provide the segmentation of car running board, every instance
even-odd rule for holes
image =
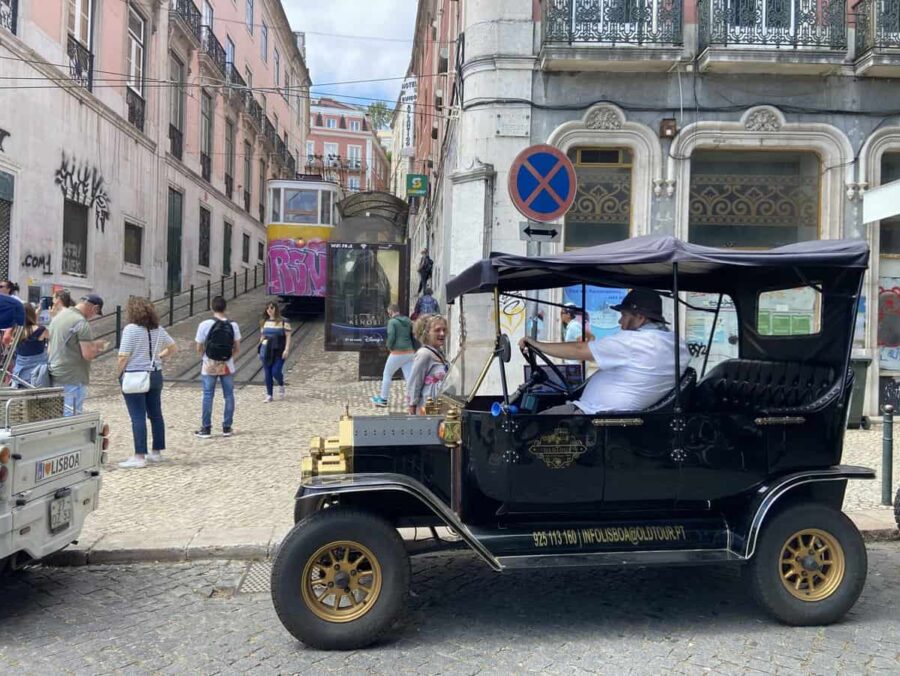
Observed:
[[[498,561],[504,570],[511,570],[535,568],[599,567],[605,566],[640,565],[654,566],[661,565],[687,565],[730,562],[737,563],[745,561],[743,557],[728,549],[700,550],[665,550],[661,551],[601,552],[561,554],[556,553],[498,557]]]

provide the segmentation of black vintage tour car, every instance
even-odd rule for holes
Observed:
[[[760,606],[780,621],[794,625],[828,624],[841,618],[855,603],[866,581],[867,557],[861,534],[841,510],[847,480],[875,478],[872,469],[840,465],[853,377],[850,360],[858,303],[869,254],[866,243],[855,240],[810,241],[765,251],[721,250],[689,244],[670,237],[642,237],[542,258],[493,254],[450,280],[446,300],[456,303],[454,317],[464,316],[462,295],[492,293],[496,334],[483,370],[468,389],[453,380],[429,416],[343,416],[337,437],[314,438],[296,497],[295,522],[273,561],[272,596],[279,618],[294,636],[311,647],[353,649],[376,641],[402,613],[410,587],[410,555],[446,546],[466,547],[494,570],[615,565],[738,564]],[[708,341],[686,369],[676,348],[671,360],[678,386],[646,409],[582,415],[540,415],[540,411],[579,396],[571,365],[557,365],[534,347],[525,348],[525,381],[513,392],[510,340],[501,330],[501,298],[548,302],[558,296],[544,290],[579,285],[655,289],[669,299],[673,330],[680,336],[687,316],[704,313]],[[708,364],[715,336],[727,318],[732,355],[716,364]],[[498,365],[501,395],[478,395],[493,362]],[[427,542],[404,540],[397,530],[422,526],[435,536]],[[790,303],[791,293],[803,300],[801,313]],[[714,299],[699,306],[691,300],[698,297]],[[465,319],[452,330],[465,335]]]

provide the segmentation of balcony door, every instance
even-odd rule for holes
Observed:
[[[181,288],[182,262],[181,260],[182,254],[183,193],[170,188],[168,194],[167,258],[167,295],[180,292]]]

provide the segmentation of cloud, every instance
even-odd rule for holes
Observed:
[[[331,0],[327,2],[312,0],[281,0],[293,30],[306,32],[307,61],[314,87],[312,92],[322,95],[341,95],[366,98],[343,98],[349,103],[369,104],[368,98],[385,99],[391,108],[399,93],[401,79],[341,85],[331,83],[358,80],[375,80],[385,78],[401,78],[405,75],[410,59],[417,4],[416,0]],[[333,34],[392,38],[398,41],[346,39]]]

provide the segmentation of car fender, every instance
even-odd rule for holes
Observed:
[[[388,473],[373,473],[369,474],[339,474],[309,478],[302,483],[296,495],[295,517],[305,517],[322,509],[325,503],[337,496],[353,494],[395,492],[411,497],[441,520],[445,525],[458,533],[463,542],[493,569],[499,572],[502,567],[492,553],[476,538],[447,505],[422,483],[404,475]]]
[[[774,479],[759,486],[747,512],[747,525],[743,552],[738,552],[746,559],[750,559],[754,555],[759,534],[765,523],[767,517],[775,512],[777,508],[803,488],[815,484],[823,484],[831,482],[845,482],[852,479],[874,479],[876,475],[874,470],[865,467],[840,465],[830,468],[797,472]],[[843,496],[843,486],[840,491]]]

